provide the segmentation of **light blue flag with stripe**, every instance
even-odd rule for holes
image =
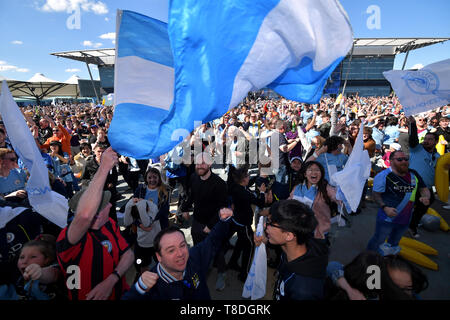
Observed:
[[[351,49],[353,39],[351,27],[347,15],[337,0],[225,0],[219,1],[171,0],[167,35],[164,23],[129,11],[119,11],[116,30],[115,111],[108,135],[114,149],[120,153],[140,159],[158,156],[169,151],[194,129],[194,123],[200,121],[204,123],[216,119],[241,102],[248,92],[268,87],[289,99],[301,102],[315,103],[319,102],[323,89],[330,74]]]

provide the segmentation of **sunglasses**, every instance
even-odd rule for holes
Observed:
[[[8,160],[13,162],[16,162],[17,160],[17,158],[15,157],[11,158],[7,157],[3,159]]]
[[[395,158],[393,159],[400,162],[403,161],[409,161],[409,158],[407,157],[401,157],[397,158]]]
[[[283,230],[283,228],[281,226],[277,225],[274,224],[271,220],[267,219],[265,223],[265,227],[266,229],[268,225],[269,226],[281,229]]]

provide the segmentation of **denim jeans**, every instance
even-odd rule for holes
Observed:
[[[383,221],[377,219],[376,224],[376,228],[375,233],[368,243],[367,250],[374,251],[378,252],[379,247],[385,242],[386,238],[388,238],[388,242],[392,247],[397,246],[401,238],[408,229],[408,225],[402,225],[394,223]]]
[[[276,181],[280,183],[286,183],[285,179],[287,174],[287,169],[285,165],[281,165],[281,163],[279,167],[276,171],[275,174]]]

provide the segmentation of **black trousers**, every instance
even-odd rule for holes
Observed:
[[[414,206],[413,215],[409,226],[412,230],[417,231],[417,228],[420,221],[423,216],[427,211],[428,209],[435,200],[435,197],[432,189],[429,189],[430,193],[430,202],[428,206],[426,206],[421,202],[419,201],[420,195],[420,190],[416,195],[416,197]]]
[[[251,260],[253,253],[255,245],[254,244],[254,233],[251,226],[243,225],[239,225],[233,222],[230,226],[230,238],[236,232],[238,238],[231,257],[229,263],[232,264],[237,264],[238,260],[242,253],[242,260],[240,274],[247,276],[251,266],[252,261]]]

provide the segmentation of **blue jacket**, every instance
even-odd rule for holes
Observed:
[[[167,282],[159,277],[156,283],[149,291],[144,294],[140,294],[136,288],[137,284],[133,285],[131,289],[121,298],[124,300],[211,300],[206,278],[211,261],[219,250],[228,233],[229,223],[230,220],[218,222],[211,231],[207,238],[189,250],[189,258],[186,267],[183,280],[171,282]],[[156,265],[150,272],[158,273]]]

